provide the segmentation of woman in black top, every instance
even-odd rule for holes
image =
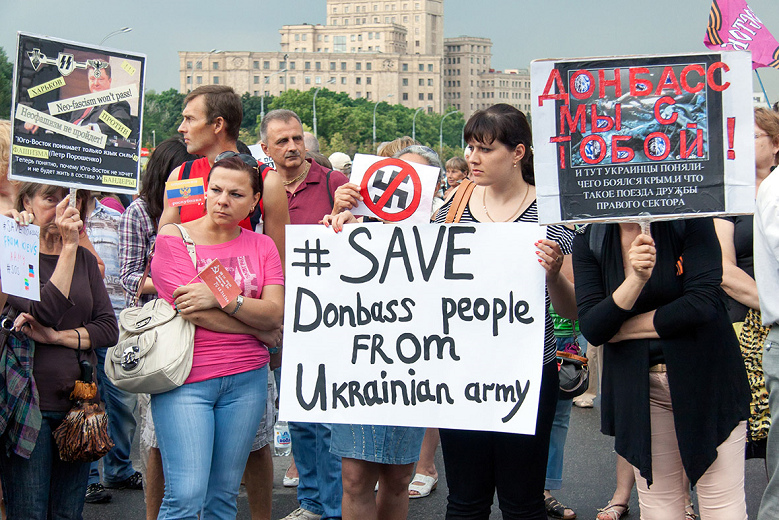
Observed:
[[[650,236],[641,233],[638,224],[595,224],[574,240],[574,274],[581,330],[591,344],[605,344],[602,386],[602,432],[615,437],[615,450],[635,467],[642,519],[683,518],[685,490],[681,476],[682,470],[697,489],[702,518],[747,519],[743,485],[745,421],[748,414],[749,390],[735,335],[729,321],[720,284],[722,276],[721,254],[711,218],[652,223]]]

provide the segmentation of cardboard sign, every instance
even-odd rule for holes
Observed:
[[[372,216],[391,222],[428,223],[431,215],[434,192],[440,173],[439,169],[431,166],[408,162],[398,159],[361,154],[356,154],[352,165],[351,182],[359,185],[363,201],[355,208],[351,210],[354,215],[363,215]]]
[[[11,179],[99,191],[135,194],[139,191],[141,135],[146,56],[106,48],[20,32],[17,37],[16,62],[14,72],[12,150],[9,173]]]
[[[174,207],[189,205],[201,204],[205,202],[204,188],[204,183],[202,178],[191,178],[182,180],[166,182],[166,192],[169,206]]]
[[[5,293],[40,302],[39,263],[39,243],[40,227],[35,225],[19,226],[13,219],[0,215],[0,229],[2,229],[2,247],[0,251],[0,278],[2,278],[2,289]]]
[[[547,224],[565,222],[619,221],[650,217],[654,220],[696,216],[751,213],[754,208],[754,151],[750,55],[743,52],[725,52],[714,54],[595,58],[553,61],[534,61],[531,66],[531,96],[534,101],[533,109],[534,161],[540,223]]]
[[[198,274],[214,295],[218,302],[222,308],[241,294],[241,290],[234,278],[229,273],[218,259],[215,259]]]
[[[322,226],[288,226],[286,238],[286,284],[283,363],[279,419],[309,422],[373,424],[469,429],[534,434],[544,349],[544,270],[538,263],[533,244],[545,235],[542,227],[534,224],[496,224],[410,225],[348,225],[340,234]]]

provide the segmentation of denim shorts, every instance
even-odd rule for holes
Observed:
[[[386,464],[407,464],[415,462],[419,459],[419,455],[426,428],[392,426],[337,424],[333,424],[330,452],[338,456],[371,462]]]

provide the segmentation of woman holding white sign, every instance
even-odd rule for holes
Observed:
[[[545,332],[544,345],[517,345],[521,348],[544,348],[542,378],[535,436],[481,431],[440,430],[449,493],[446,519],[488,519],[496,489],[504,520],[524,519],[547,520],[544,498],[544,489],[549,442],[559,388],[555,340],[552,321],[547,311],[545,315]],[[464,137],[471,152],[468,159],[473,183],[463,181],[454,194],[471,187],[473,191],[461,199],[457,207],[453,207],[460,198],[455,195],[439,211],[435,222],[444,223],[448,213],[461,210],[460,222],[538,222],[534,180],[532,138],[530,127],[524,114],[508,104],[498,104],[475,113],[464,127]],[[572,285],[560,272],[565,256],[570,254],[574,232],[560,225],[547,227],[547,238],[535,244],[540,264],[546,271],[546,309],[550,302],[561,316],[572,319],[577,317]]]
[[[81,518],[90,463],[86,462],[65,462],[60,458],[53,433],[63,421],[73,405],[70,396],[75,381],[93,370],[97,360],[94,349],[114,345],[118,336],[118,326],[95,257],[78,243],[83,222],[77,210],[70,206],[66,187],[24,182],[19,185],[15,209],[5,213],[21,226],[40,225],[40,254],[38,266],[29,265],[29,280],[40,285],[40,302],[9,295],[3,312],[6,316],[18,314],[13,327],[35,343],[16,352],[20,363],[13,368],[20,383],[26,380],[30,391],[15,393],[19,397],[15,409],[28,409],[23,421],[8,425],[0,455],[0,468],[9,518],[52,518],[72,519]],[[11,418],[19,419],[20,415],[15,412]]]
[[[688,489],[683,474],[697,490],[699,509],[702,519],[747,520],[744,485],[745,421],[749,413],[750,393],[738,343],[729,320],[720,284],[722,279],[721,256],[712,218],[693,219],[651,223],[651,235],[643,234],[638,224],[592,224],[574,242],[574,270],[581,329],[591,344],[603,344],[602,411],[602,431],[615,437],[615,451],[634,466],[642,519],[684,518]]]

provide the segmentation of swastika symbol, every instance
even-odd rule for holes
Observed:
[[[305,260],[298,262],[292,262],[292,267],[303,267],[305,270],[305,276],[310,276],[310,271],[313,267],[317,269],[317,275],[321,275],[323,267],[324,268],[330,267],[330,263],[322,261],[322,257],[327,254],[329,254],[329,250],[321,248],[320,240],[317,238],[314,249],[310,247],[309,239],[305,241],[305,247],[293,249],[294,253],[300,253],[305,255]],[[312,256],[316,256],[316,260],[312,261]]]
[[[400,174],[402,170],[394,169],[392,170],[388,180],[385,180],[387,172],[383,169],[376,171],[372,185],[373,187],[383,191],[388,189],[393,180]],[[407,206],[407,202],[409,195],[407,191],[398,186],[386,201],[383,207],[387,207],[391,206],[393,199],[397,198],[397,204],[400,209],[405,209]],[[412,180],[406,175],[399,184],[406,186],[403,187],[414,189],[410,185]],[[380,194],[373,196],[373,203],[377,204],[381,198]]]

